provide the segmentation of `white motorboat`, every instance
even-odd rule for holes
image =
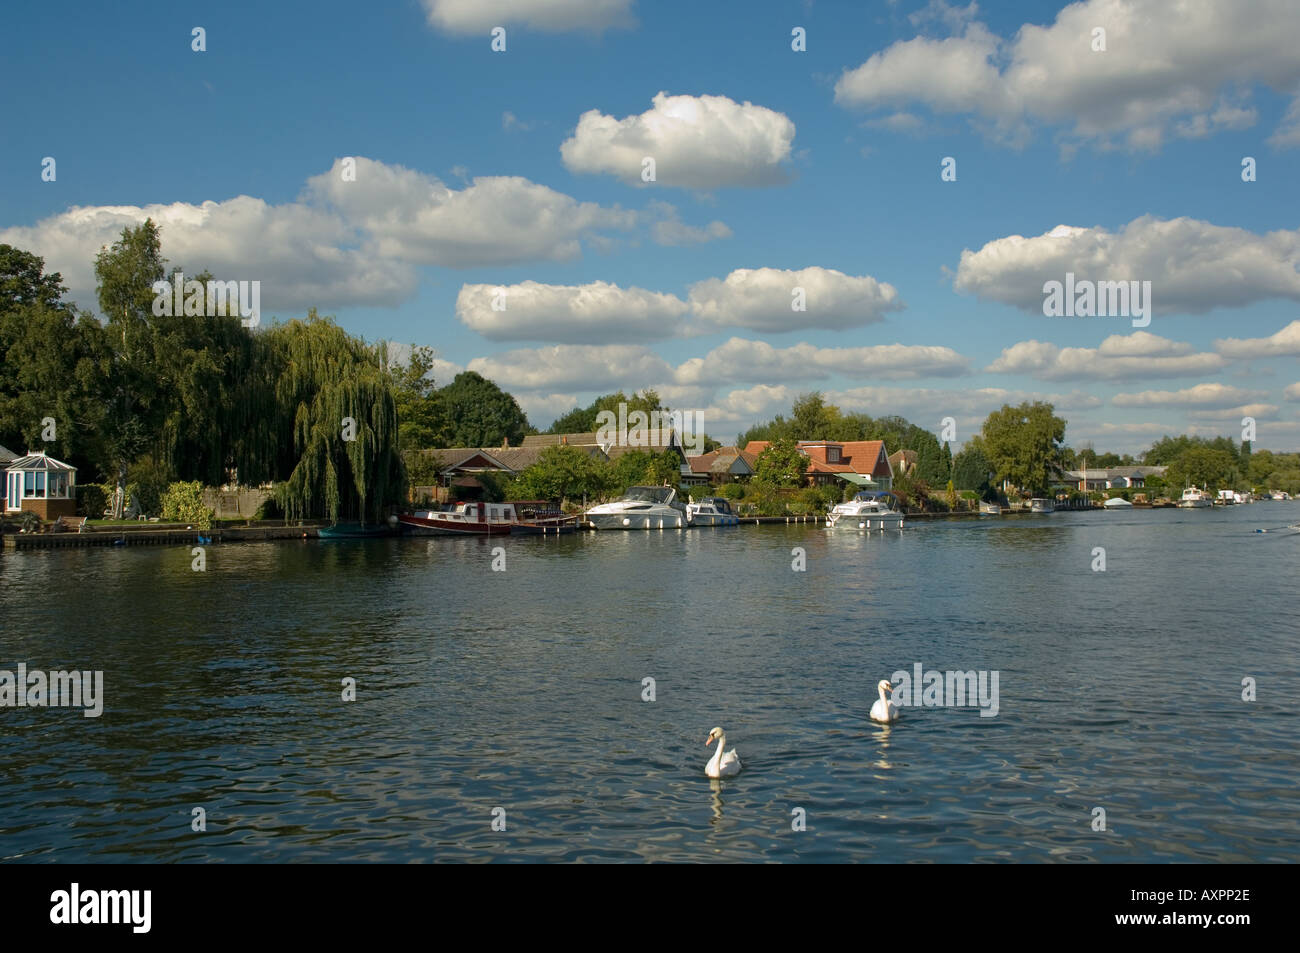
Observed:
[[[1129,501],[1121,497],[1115,497],[1106,500],[1102,507],[1109,509],[1129,509],[1133,508],[1133,504]]]
[[[690,524],[690,516],[685,505],[678,500],[676,490],[669,486],[635,486],[629,488],[620,500],[591,507],[583,516],[595,529],[683,529]]]
[[[979,514],[982,516],[1000,516],[1002,511],[1000,505],[994,502],[981,502],[979,506]]]
[[[901,529],[903,525],[903,514],[892,507],[888,497],[893,495],[869,491],[859,493],[850,501],[838,504],[830,510],[827,519],[828,526],[847,526],[858,529],[871,530]]]
[[[1055,508],[1052,500],[1045,498],[1033,498],[1030,502],[1030,509],[1032,513],[1043,514],[1048,514],[1053,513]]]
[[[1212,497],[1207,493],[1194,486],[1185,489],[1177,504],[1178,508],[1208,508],[1212,506]]]
[[[687,508],[689,519],[689,524],[693,526],[727,526],[738,525],[738,517],[732,510],[727,499],[718,497],[704,497],[698,503],[694,502],[688,503]]]

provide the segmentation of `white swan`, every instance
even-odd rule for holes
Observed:
[[[707,776],[711,778],[729,777],[738,774],[742,767],[740,760],[734,747],[724,754],[726,735],[720,727],[714,727],[706,740],[706,746],[712,743],[715,739],[718,740],[718,747],[710,761],[706,764],[705,771]]]
[[[879,697],[870,710],[870,719],[881,722],[891,722],[897,720],[899,716],[899,707],[887,698],[885,692],[893,692],[893,687],[888,680],[883,680],[878,683]]]

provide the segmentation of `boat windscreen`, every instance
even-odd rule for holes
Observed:
[[[629,488],[622,499],[629,501],[660,503],[666,503],[671,501],[674,495],[673,488],[664,486],[660,487],[636,486]]]

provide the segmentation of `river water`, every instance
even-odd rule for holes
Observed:
[[[202,573],[185,547],[5,552],[0,558],[0,668],[103,670],[104,714],[90,719],[74,708],[0,708],[0,859],[33,861],[919,861],[1300,861],[1300,723],[1299,532],[1253,530],[1300,522],[1300,503],[1269,503],[1198,511],[1079,512],[970,521],[911,522],[901,534],[793,526],[598,533],[555,538],[306,541],[208,546]],[[997,708],[912,706],[890,727],[868,720],[878,680],[921,670],[997,673]],[[721,725],[745,770],[718,783],[705,777],[706,734]],[[355,701],[342,701],[344,678],[356,679]]]

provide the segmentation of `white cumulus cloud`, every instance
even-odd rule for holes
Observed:
[[[1011,38],[1001,38],[971,19],[974,9],[945,7],[945,27],[962,33],[942,39],[922,35],[895,43],[842,74],[834,89],[837,103],[870,109],[893,109],[921,105],[937,113],[964,113],[993,136],[1017,144],[1035,123],[1059,127],[1066,139],[1139,150],[1158,149],[1169,135],[1197,138],[1220,130],[1245,128],[1257,120],[1247,99],[1255,86],[1292,94],[1300,81],[1300,58],[1294,54],[1300,31],[1300,6],[1289,0],[1238,0],[1232,3],[1188,3],[1183,0],[1086,0],[1065,5],[1048,26],[1025,22]],[[1274,145],[1300,144],[1299,125],[1292,115],[1277,132]],[[1094,31],[1104,29],[1105,51],[1094,51]]]
[[[561,145],[561,156],[566,167],[575,173],[608,174],[636,186],[651,184],[643,181],[643,160],[648,157],[655,161],[655,185],[699,189],[739,186],[756,187],[780,184],[788,180],[787,166],[796,125],[782,113],[748,102],[738,103],[724,96],[671,95],[661,91],[653,99],[653,107],[644,113],[620,119],[593,109],[583,114],[572,137]]]
[[[1187,218],[1165,220],[1143,215],[1114,232],[1101,227],[1059,226],[1042,235],[1028,238],[1016,234],[990,241],[977,251],[963,250],[954,283],[955,289],[1042,315],[1045,281],[1063,282],[1068,271],[1079,281],[1151,281],[1152,306],[1156,315],[1204,313],[1218,307],[1239,307],[1261,300],[1283,298],[1300,301],[1300,230],[1261,234]]]
[[[632,12],[633,0],[422,0],[430,25],[443,32],[454,34],[487,34],[493,27],[521,25],[543,32],[581,32],[600,33],[608,29],[634,26],[636,22]]]
[[[703,327],[713,329],[739,327],[771,332],[817,329],[840,330],[862,326],[883,320],[888,312],[901,310],[905,307],[896,289],[870,276],[851,276],[836,270],[813,266],[799,270],[764,268],[734,270],[723,279],[711,278],[692,285],[688,294],[694,315]],[[796,288],[803,289],[802,310],[794,310]]]
[[[676,380],[680,383],[772,383],[820,380],[837,374],[853,379],[912,379],[926,377],[954,377],[969,373],[969,360],[948,347],[894,344],[856,347],[818,347],[804,342],[779,349],[766,342],[733,337],[701,358],[689,358],[677,369]]]
[[[689,306],[677,296],[633,287],[625,289],[602,280],[577,286],[541,284],[532,280],[509,286],[466,284],[458,292],[456,314],[465,326],[492,340],[541,341],[594,344],[653,340],[675,336],[681,329],[681,319]],[[504,310],[494,310],[494,304],[504,304]]]
[[[378,255],[417,263],[462,268],[551,260],[562,261],[580,257],[582,239],[593,239],[600,230],[632,228],[637,213],[581,201],[519,176],[477,177],[465,189],[451,189],[434,176],[357,156],[354,181],[343,179],[343,159],[336,160],[330,172],[309,179],[310,194],[333,205],[372,239]]]
[[[999,358],[985,369],[990,373],[1025,374],[1044,380],[1140,380],[1147,377],[1176,377],[1208,374],[1222,369],[1227,363],[1221,355],[1209,353],[1194,353],[1186,343],[1170,341],[1142,330],[1129,336],[1115,335],[1106,338],[1098,348],[1060,347],[1054,344],[1035,340],[1023,341],[1003,350]]]
[[[1300,320],[1292,322],[1274,334],[1264,338],[1244,339],[1221,339],[1215,341],[1215,348],[1218,353],[1231,358],[1259,358],[1300,355]]]
[[[628,386],[648,386],[630,382],[672,380],[673,368],[660,357],[641,345],[578,345],[562,344],[549,347],[513,350],[471,360],[466,367],[494,381],[507,390],[598,392]]]
[[[1136,393],[1120,393],[1113,396],[1112,403],[1117,406],[1161,406],[1176,407],[1227,408],[1247,401],[1262,398],[1262,394],[1218,383],[1208,382],[1176,391],[1149,390]]]
[[[61,272],[71,298],[83,307],[97,308],[94,260],[101,248],[119,239],[123,230],[151,219],[160,227],[161,248],[171,267],[182,267],[191,275],[207,269],[219,280],[260,280],[262,314],[302,313],[310,305],[332,308],[354,305],[396,305],[414,293],[417,283],[416,272],[403,262],[376,257],[357,245],[357,238],[343,217],[328,211],[297,203],[276,206],[246,195],[222,201],[124,206],[75,207],[31,225],[0,229],[0,243],[12,244],[45,258],[47,270]]]

